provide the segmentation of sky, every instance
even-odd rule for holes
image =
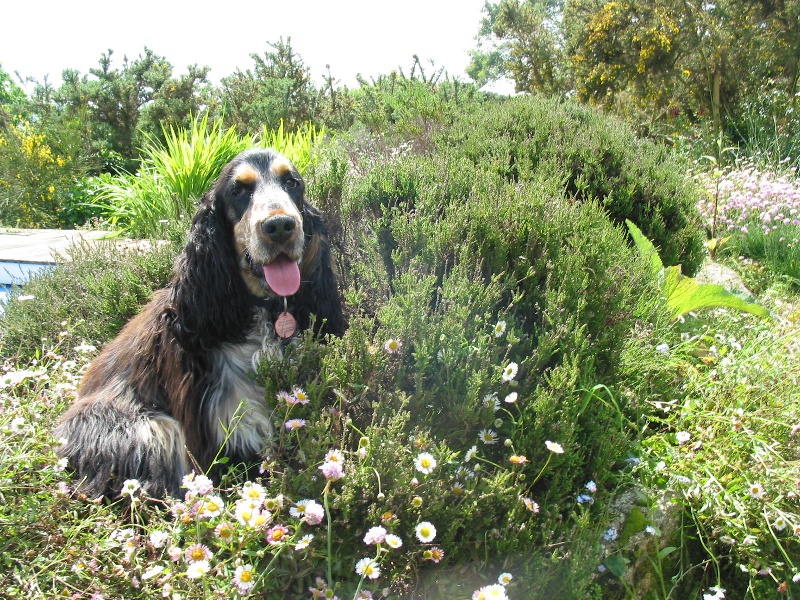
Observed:
[[[133,60],[147,47],[173,64],[175,74],[184,73],[190,63],[210,67],[209,79],[215,83],[232,72],[253,67],[252,53],[263,55],[269,48],[267,43],[290,37],[292,46],[310,69],[313,82],[320,85],[328,64],[338,84],[356,88],[358,73],[367,79],[399,69],[408,74],[416,53],[429,73],[431,59],[437,67],[444,67],[450,75],[468,81],[464,70],[469,62],[468,50],[476,48],[484,0],[405,0],[401,2],[383,2],[379,0],[294,0],[281,2],[238,0],[178,2],[171,0],[138,0],[134,2],[117,2],[106,0],[41,0],[33,4],[17,1],[6,2],[2,10],[3,33],[0,37],[0,65],[7,72],[42,80],[46,74],[53,85],[61,84],[61,72],[69,67],[87,75],[90,68],[96,67],[102,53],[112,48],[112,66],[120,66],[124,55]]]

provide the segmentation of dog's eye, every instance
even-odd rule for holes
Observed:
[[[286,187],[293,189],[299,187],[300,183],[300,181],[299,180],[291,176],[286,178],[285,183]]]
[[[252,193],[253,189],[253,185],[243,183],[239,181],[235,181],[233,185],[232,192],[234,196],[239,196],[248,194]]]

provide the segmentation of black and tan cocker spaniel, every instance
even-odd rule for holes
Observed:
[[[185,250],[177,259],[172,279],[91,363],[79,388],[77,402],[61,417],[54,434],[64,442],[59,451],[74,471],[78,490],[90,497],[117,495],[126,479],[137,479],[149,496],[180,495],[181,478],[196,465],[205,470],[218,454],[234,461],[253,462],[269,447],[273,431],[263,389],[252,375],[264,354],[279,355],[282,343],[313,323],[319,333],[341,335],[346,327],[332,265],[326,230],[319,211],[307,202],[302,177],[288,160],[272,150],[257,149],[244,152],[229,163],[204,197],[194,218]],[[236,415],[243,415],[233,428]]]

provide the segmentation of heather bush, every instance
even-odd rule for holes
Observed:
[[[408,75],[401,71],[381,76],[370,81],[360,79],[360,87],[349,92],[354,105],[353,114],[355,122],[365,127],[369,131],[411,142],[420,150],[429,149],[429,140],[434,131],[452,122],[458,114],[468,112],[481,105],[487,98],[472,84],[452,79],[441,69],[437,69],[432,65],[426,69],[415,55],[411,70]]]
[[[435,137],[437,151],[467,157],[483,172],[492,171],[512,183],[536,179],[539,173],[560,179],[567,195],[579,201],[597,200],[615,223],[624,224],[625,218],[633,221],[656,246],[665,265],[682,265],[686,274],[693,275],[702,263],[705,253],[696,206],[696,192],[685,178],[685,170],[663,147],[636,137],[626,124],[574,103],[529,96],[486,105],[461,117]]]

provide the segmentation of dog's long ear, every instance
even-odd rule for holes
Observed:
[[[172,301],[175,311],[175,332],[182,344],[187,348],[205,349],[220,342],[240,340],[252,319],[252,309],[247,302],[249,295],[240,276],[233,241],[233,231],[220,204],[216,201],[214,188],[201,199],[200,207],[193,220],[185,252],[177,258],[172,285]]]
[[[305,246],[301,268],[302,282],[297,298],[296,306],[300,328],[305,329],[309,327],[311,314],[316,316],[315,329],[323,334],[328,333],[340,336],[345,332],[347,325],[343,312],[339,295],[337,279],[333,269],[329,243],[326,228],[320,212],[306,201],[304,205],[304,222]]]

